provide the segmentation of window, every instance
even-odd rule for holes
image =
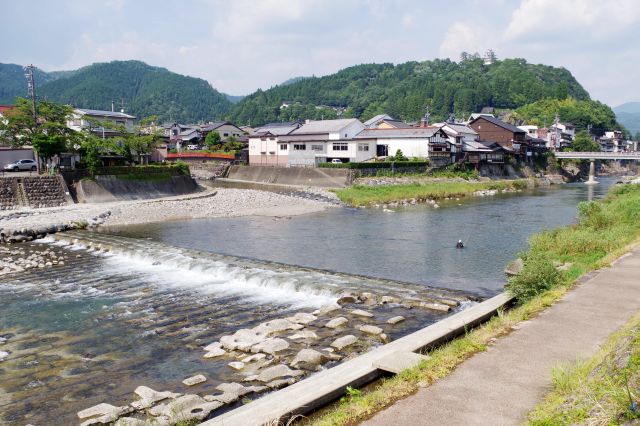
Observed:
[[[323,151],[323,145],[312,145],[311,148],[311,150],[316,151]]]
[[[224,137],[228,137],[229,135],[229,133],[224,133],[223,135]]]
[[[358,151],[362,151],[367,152],[369,151],[369,145],[367,144],[358,144]]]
[[[280,150],[283,151],[288,149],[288,148],[287,144],[280,144]]]
[[[294,144],[294,150],[306,150],[306,144]]]
[[[348,149],[348,144],[346,143],[333,143],[332,145],[332,149],[335,151],[347,151]]]

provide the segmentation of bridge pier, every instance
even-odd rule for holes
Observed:
[[[589,177],[587,181],[585,183],[589,185],[597,184],[600,183],[595,180],[595,161],[594,159],[590,159],[589,173]]]

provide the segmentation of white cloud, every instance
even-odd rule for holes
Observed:
[[[478,52],[481,53],[489,49],[496,49],[498,44],[495,35],[485,29],[480,27],[476,24],[469,24],[461,22],[455,22],[446,33],[444,39],[440,45],[439,52],[441,57],[447,57],[457,61],[462,51],[470,53]]]

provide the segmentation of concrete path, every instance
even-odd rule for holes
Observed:
[[[592,278],[580,284],[557,303],[533,319],[520,324],[519,329],[500,339],[485,352],[479,353],[459,366],[450,376],[427,388],[420,389],[418,393],[395,404],[363,424],[368,425],[516,425],[522,423],[531,409],[540,401],[552,384],[550,372],[554,366],[592,356],[606,340],[608,336],[628,321],[640,308],[640,247],[616,261],[612,267],[604,269]]]

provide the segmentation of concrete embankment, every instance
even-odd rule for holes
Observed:
[[[163,197],[188,194],[195,192],[198,188],[196,183],[188,176],[172,176],[159,180],[137,180],[123,179],[113,175],[99,175],[94,180],[84,179],[75,184],[78,202],[93,203],[100,203],[124,200],[133,200],[159,198]]]
[[[341,188],[349,185],[352,180],[351,170],[347,169],[333,169],[282,167],[250,166],[231,166],[228,175],[230,179],[263,183],[290,185],[301,185],[322,187],[329,188]]]

